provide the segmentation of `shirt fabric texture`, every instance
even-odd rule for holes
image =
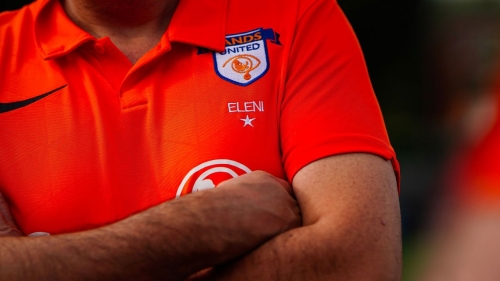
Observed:
[[[381,113],[371,86],[361,50],[353,32],[335,0],[244,1],[222,0],[181,0],[161,41],[133,66],[108,38],[95,38],[71,22],[57,0],[39,0],[19,10],[0,14],[0,112],[0,190],[10,205],[17,224],[25,234],[42,231],[54,234],[86,230],[114,222],[163,202],[191,192],[213,187],[224,180],[256,170],[263,170],[290,181],[301,168],[318,159],[333,155],[356,152],[371,153],[391,161],[399,180],[399,165],[389,141]]]

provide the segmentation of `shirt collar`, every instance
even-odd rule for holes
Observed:
[[[228,0],[180,0],[167,31],[170,41],[184,43],[198,46],[218,51],[223,51],[225,47],[225,35]]]
[[[59,1],[55,0],[40,0],[42,2],[35,16],[34,25],[34,31],[35,41],[39,52],[43,59],[50,59],[64,55],[72,51],[85,42],[96,39],[94,37],[80,28],[69,19]]]
[[[218,51],[223,51],[225,46],[225,32],[228,0],[180,0],[169,26],[162,39],[160,44],[166,40],[172,42],[177,42],[194,45]],[[80,28],[68,18],[59,0],[38,0],[42,2],[39,7],[38,11],[35,15],[34,28],[35,39],[40,55],[46,60],[66,55],[88,41],[92,41],[96,40],[93,36]]]

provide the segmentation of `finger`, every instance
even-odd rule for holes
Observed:
[[[8,237],[23,236],[22,232],[19,229],[11,227],[7,225],[2,225],[4,226],[0,226],[0,237]]]
[[[275,180],[288,192],[291,196],[295,198],[294,195],[293,188],[289,182],[280,178],[274,177]]]
[[[287,181],[277,177],[265,171],[262,171],[258,170],[253,172],[255,174],[260,174],[265,175],[271,177],[283,187],[293,198],[295,198],[294,195],[293,189],[290,183]]]
[[[254,179],[253,176],[264,176],[266,180],[269,180],[269,176],[270,177],[286,190],[294,199],[294,194],[291,184],[286,181],[280,178],[278,178],[267,172],[266,171],[256,170],[251,173],[247,174],[231,179],[222,182],[216,187],[220,187],[225,186],[231,183],[234,184],[240,183],[245,181],[249,179]]]

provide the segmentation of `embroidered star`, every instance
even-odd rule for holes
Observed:
[[[257,118],[249,118],[248,114],[245,119],[239,119],[244,122],[243,128],[244,127],[246,127],[248,125],[252,126],[253,128],[253,126],[252,122]]]

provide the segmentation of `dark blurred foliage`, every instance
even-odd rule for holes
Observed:
[[[419,123],[423,120],[413,121],[414,116],[421,116],[426,109],[423,98],[423,49],[424,43],[423,24],[425,20],[425,9],[419,0],[407,0],[403,1],[393,0],[378,1],[366,0],[338,0],[340,4],[350,21],[357,35],[363,49],[373,84],[384,114],[393,144],[398,151],[403,150],[413,151],[415,147],[429,142],[429,138],[419,132]]]
[[[424,1],[414,0],[387,0],[383,1],[363,0],[337,0],[351,22],[363,49],[372,82],[385,118],[386,124],[391,141],[396,151],[402,169],[401,204],[404,236],[412,235],[421,225],[426,211],[436,188],[434,179],[438,176],[443,145],[438,137],[439,128],[433,118],[433,109],[434,98],[430,86],[430,80],[425,70],[425,57],[426,35],[429,28],[429,10]]]

